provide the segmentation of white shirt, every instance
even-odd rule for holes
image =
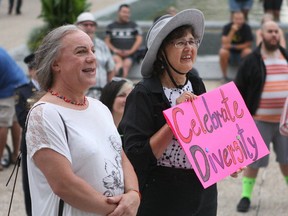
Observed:
[[[30,191],[32,200],[32,207],[33,215],[49,216],[58,215],[59,198],[54,194],[41,170],[36,166],[33,160],[33,156],[39,149],[46,148],[52,149],[66,157],[69,161],[75,174],[83,179],[99,192],[106,196],[112,196],[124,193],[124,179],[121,160],[121,153],[122,147],[121,140],[111,114],[107,107],[99,101],[88,97],[89,107],[85,110],[75,110],[49,103],[42,104],[34,108],[31,112],[28,123],[28,127],[26,135],[27,147],[27,161]],[[68,215],[79,216],[98,215],[81,211],[65,203],[63,215]],[[59,114],[62,116],[67,127],[68,143],[66,138],[64,126]]]

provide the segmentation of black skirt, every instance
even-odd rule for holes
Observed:
[[[193,170],[171,168],[158,166],[150,172],[145,185],[142,191],[142,198],[137,216],[217,216],[217,188],[216,184],[204,189],[201,183]]]

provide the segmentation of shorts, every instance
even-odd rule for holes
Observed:
[[[255,121],[257,127],[263,139],[269,150],[270,150],[270,145],[273,144],[273,149],[276,155],[276,161],[281,164],[288,164],[288,137],[286,136],[281,135],[279,131],[279,123],[272,123],[260,121]],[[250,165],[248,166],[255,169],[257,169],[263,167],[267,167],[269,162],[269,154],[258,160]]]
[[[270,10],[276,10],[280,11],[282,3],[283,0],[264,0],[263,3],[263,7],[265,11]]]
[[[5,99],[0,99],[0,127],[11,127],[13,123],[13,121],[15,121],[17,120],[16,116],[15,107],[15,99],[13,95],[12,97],[4,98]]]
[[[237,50],[235,51],[236,50],[231,50],[230,48],[230,52],[229,63],[231,66],[238,66],[240,64],[241,60],[241,52]]]
[[[132,62],[132,63],[136,61],[136,57],[135,53],[131,55],[126,57],[122,57],[117,54],[113,53],[111,54],[114,56],[120,56],[118,57],[122,58],[122,60],[126,59],[130,59]]]
[[[253,4],[253,0],[229,0],[229,7],[231,12],[234,12],[244,10],[250,10]]]

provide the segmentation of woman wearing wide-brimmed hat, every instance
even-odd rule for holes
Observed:
[[[205,86],[197,74],[191,72],[197,55],[197,50],[203,37],[204,29],[204,18],[201,11],[194,9],[189,9],[180,12],[174,16],[165,15],[159,18],[150,29],[147,36],[147,44],[148,50],[142,62],[141,71],[144,78],[141,82],[137,84],[128,97],[123,118],[120,124],[120,128],[124,135],[124,148],[138,175],[142,197],[138,215],[163,215],[184,216],[188,215],[215,216],[217,212],[217,187],[213,185],[207,189],[203,188],[185,154],[179,143],[175,138],[164,117],[162,111],[187,100],[193,100],[196,96],[205,92]]]

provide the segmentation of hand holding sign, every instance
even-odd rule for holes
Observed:
[[[190,102],[185,102],[169,109],[165,110],[164,113],[166,120],[185,152],[203,186],[206,188],[229,175],[235,172],[240,168],[250,164],[255,161],[268,154],[269,152],[237,88],[233,82],[231,82],[203,95]]]

